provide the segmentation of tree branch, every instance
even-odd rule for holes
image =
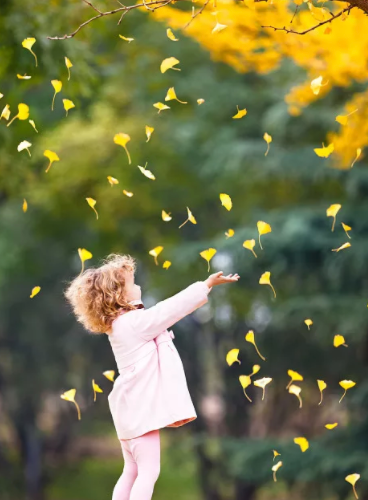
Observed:
[[[192,22],[196,17],[202,13],[208,4],[210,0],[206,0],[206,1],[200,9],[195,13],[193,11],[191,19],[189,21],[183,28],[184,29],[186,29]]]

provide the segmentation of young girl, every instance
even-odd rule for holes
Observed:
[[[197,417],[188,389],[182,362],[173,342],[174,334],[169,328],[181,319],[209,301],[207,295],[214,286],[238,281],[238,274],[223,276],[222,272],[215,273],[203,281],[197,281],[182,291],[148,309],[143,306],[140,286],[134,283],[135,263],[132,257],[111,254],[105,260],[102,266],[96,269],[90,268],[71,282],[65,293],[79,321],[93,333],[107,333],[116,361],[119,374],[108,397],[109,405],[117,434],[121,444],[125,463],[123,472],[114,489],[113,500],[150,500],[160,471],[160,442],[159,429],[166,427],[179,427],[193,420]]]

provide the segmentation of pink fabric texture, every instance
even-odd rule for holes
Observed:
[[[147,432],[165,427],[176,427],[191,421],[197,417],[189,392],[181,358],[173,342],[174,334],[169,328],[184,317],[208,302],[208,294],[210,290],[205,282],[199,280],[180,292],[148,309],[138,309],[122,313],[112,324],[112,333],[108,335],[118,368],[119,374],[108,397],[109,404],[117,435],[120,440],[127,440],[141,436]]]
[[[155,484],[159,476],[160,470],[160,439],[159,430],[155,430],[149,432],[142,436],[128,440],[122,440],[121,442],[125,465],[123,472],[114,489],[112,500],[151,500]]]

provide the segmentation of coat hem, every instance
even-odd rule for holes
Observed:
[[[141,436],[151,431],[160,429],[168,427],[173,428],[180,427],[197,419],[197,415],[193,415],[180,419],[173,419],[175,420],[170,419],[169,421],[162,424],[158,424],[154,426],[149,426],[141,431],[134,431],[128,434],[125,434],[124,437],[117,432],[118,440],[128,440],[136,438]],[[180,425],[175,426],[176,423]],[[184,422],[180,424],[179,422]]]

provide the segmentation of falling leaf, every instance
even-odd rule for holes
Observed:
[[[20,120],[27,120],[29,117],[29,106],[23,103],[20,103],[18,106],[18,114],[13,117],[11,121],[6,125],[9,126],[10,126],[13,121],[17,118]]]
[[[163,268],[166,269],[167,269],[171,266],[171,262],[167,260],[163,263]]]
[[[170,28],[169,27],[166,31],[167,36],[170,40],[174,41],[178,41],[180,39],[175,38],[175,36]]]
[[[270,148],[270,144],[272,141],[272,136],[271,136],[266,132],[265,131],[263,138],[266,141],[267,145],[267,149],[265,153],[265,155],[266,157],[268,153]]]
[[[347,225],[342,222],[343,223],[341,223],[344,230],[348,238],[351,239],[351,236],[347,233],[353,229],[351,227]]]
[[[351,165],[351,169],[352,168],[361,155],[362,151],[362,149],[361,148],[357,148],[356,152],[356,156]]]
[[[171,215],[163,210],[162,211],[162,220],[166,222],[171,221],[172,219]]]
[[[168,69],[171,69],[179,71],[181,69],[172,67],[176,65],[181,62],[180,61],[174,57],[170,57],[163,60],[160,66],[161,73],[165,73]]]
[[[255,338],[253,330],[249,330],[247,334],[245,336],[245,340],[250,343],[253,344],[259,357],[264,361],[266,360],[266,358],[262,356],[255,342]]]
[[[335,119],[335,121],[344,126],[346,126],[348,121],[348,117],[352,114],[358,111],[358,109],[356,109],[350,113],[346,115],[338,115]]]
[[[36,63],[36,68],[38,65],[37,57],[36,55],[32,50],[32,48],[37,39],[33,38],[27,38],[22,41],[22,46],[31,52],[35,59]]]
[[[288,370],[288,372],[287,372],[290,378],[291,378],[286,388],[286,389],[290,389],[289,388],[294,381],[303,381],[304,379],[302,375],[301,375],[297,372],[292,370]]]
[[[231,118],[236,119],[240,119],[246,115],[247,114],[247,110],[245,108],[241,110],[239,110],[238,104],[237,106],[237,111],[236,115],[235,115]]]
[[[204,99],[200,98],[198,99],[197,100],[198,105],[200,105],[204,103],[206,101]]]
[[[225,233],[225,235],[227,239],[233,237],[235,235],[235,231],[232,229],[228,229]]]
[[[82,263],[82,267],[80,275],[81,274],[82,274],[84,270],[84,263],[85,261],[90,259],[93,257],[92,253],[85,249],[79,248],[78,247],[78,252],[80,259]]]
[[[308,328],[308,330],[310,330],[310,326],[313,325],[313,321],[310,319],[305,319],[304,322],[307,326]]]
[[[0,99],[4,96],[1,92],[0,94]]]
[[[294,438],[294,443],[300,446],[300,448],[303,453],[309,448],[309,444],[308,440],[304,437],[296,437],[298,438]]]
[[[270,281],[271,272],[265,272],[265,273],[264,272],[260,278],[259,283],[260,284],[266,284],[270,286],[273,291],[275,299],[276,297],[276,293],[274,288]]]
[[[222,206],[223,206],[229,211],[231,210],[232,206],[232,201],[229,195],[224,193],[222,193],[219,195]]]
[[[108,181],[110,184],[112,188],[114,184],[115,185],[119,184],[119,183],[118,179],[115,178],[111,176],[107,176]]]
[[[133,195],[133,193],[125,190],[123,190],[123,194],[127,196],[128,197],[132,197]]]
[[[212,33],[216,33],[221,31],[228,27],[227,25],[222,24],[221,25],[218,21],[215,26],[212,30]]]
[[[273,479],[276,483],[277,482],[276,473],[279,469],[280,468],[282,467],[283,463],[284,462],[280,461],[279,462],[274,465],[273,465],[272,469],[273,475]]]
[[[28,208],[28,204],[26,200],[26,199],[23,200],[22,209],[24,213],[27,212]]]
[[[255,244],[255,240],[253,239],[249,240],[247,240],[243,242],[243,247],[251,251],[256,258],[257,258],[257,256],[254,250]]]
[[[178,99],[176,95],[176,93],[174,87],[172,87],[168,89],[166,97],[165,96],[165,101],[176,100],[180,103],[185,104],[187,104],[187,102],[184,102]]]
[[[311,82],[310,86],[312,90],[312,92],[316,95],[318,95],[322,86],[323,86],[322,82],[323,78],[322,76],[319,76]]]
[[[277,456],[281,456],[281,454],[275,450],[273,450],[273,461]]]
[[[249,401],[252,402],[252,401],[247,394],[245,390],[250,384],[251,386],[251,380],[250,376],[246,375],[240,375],[239,378],[239,380],[243,388],[243,390],[244,394]]]
[[[335,335],[334,337],[333,344],[336,348],[342,345],[346,347],[348,347],[348,346],[345,342],[345,338],[341,335]]]
[[[55,162],[60,161],[59,157],[58,156],[55,152],[49,150],[45,150],[44,152],[44,156],[49,159],[49,164],[45,172],[47,173],[54,161]]]
[[[354,473],[355,474],[351,474],[345,477],[345,480],[352,485],[354,494],[356,499],[358,499],[358,496],[355,487],[356,482],[360,479],[360,474]]]
[[[159,246],[149,251],[149,255],[153,256],[155,262],[157,266],[158,264],[157,257],[162,251],[164,247],[163,246]]]
[[[56,95],[56,94],[60,92],[62,88],[62,82],[58,80],[52,80],[51,83],[53,87],[55,92],[53,97],[51,109],[54,110],[54,103]],[[66,110],[65,106],[65,102],[64,105],[64,107]],[[74,107],[74,106],[75,105],[71,106]],[[70,109],[69,107],[68,109]]]
[[[92,208],[96,215],[96,219],[98,219],[98,214],[95,208],[96,202],[97,201],[92,198],[86,198],[86,200],[89,206]]]
[[[226,360],[229,366],[231,366],[234,362],[238,362],[240,365],[241,363],[238,358],[239,350],[239,349],[234,348],[229,351],[226,356]]]
[[[344,392],[342,396],[339,401],[340,404],[342,400],[345,397],[347,390],[355,386],[356,384],[356,383],[350,380],[342,380],[344,381],[340,381],[339,384],[344,390]]]
[[[155,180],[155,176],[154,175],[150,170],[146,169],[146,167],[148,163],[146,163],[144,167],[138,165],[138,167],[144,176],[145,176],[151,180]]]
[[[128,42],[128,43],[132,43],[130,42],[134,41],[134,38],[128,38],[123,36],[119,34],[119,37],[124,40]]]
[[[252,373],[249,376],[251,377],[259,372],[261,367],[259,366],[261,365],[253,365],[252,369]]]
[[[23,75],[17,74],[17,78],[23,80],[27,80],[31,79],[31,76],[25,75]]]
[[[0,117],[0,121],[3,117],[5,120],[9,120],[10,114],[10,106],[7,104],[3,109]]]
[[[324,147],[314,149],[314,151],[319,157],[328,158],[334,150],[334,146],[332,142],[330,145],[326,147],[323,144],[322,146]]]
[[[338,252],[344,249],[351,247],[351,244],[348,242],[346,242],[346,243],[340,246],[340,247],[336,249],[332,249],[333,252]]]
[[[125,150],[128,158],[129,164],[131,164],[131,160],[129,152],[126,145],[131,139],[129,135],[124,133],[119,133],[114,136],[114,143],[123,147]]]
[[[338,426],[338,423],[334,423],[330,424],[326,424],[325,427],[326,428],[329,430],[331,430]]]
[[[30,298],[32,298],[38,294],[40,292],[41,288],[40,286],[36,286],[32,289],[31,293]]]
[[[200,251],[200,256],[205,259],[208,263],[208,273],[210,270],[210,261],[217,252],[217,250],[213,248],[210,248],[201,252]]]
[[[327,384],[322,380],[317,380],[318,387],[320,391],[321,397],[319,404],[320,405],[322,404],[323,398],[323,390],[327,388]]]
[[[68,116],[68,111],[76,106],[74,104],[71,100],[67,99],[63,99],[63,102],[64,108],[66,112],[66,116]]]
[[[193,223],[193,224],[197,224],[195,217],[193,215],[188,207],[187,208],[188,217],[179,227],[179,229],[183,226],[189,221]]]
[[[103,372],[103,374],[106,378],[112,382],[114,382],[115,371],[113,370],[110,370]]]
[[[80,409],[76,401],[75,402],[76,389],[69,389],[71,390],[67,391],[60,396],[63,399],[74,403],[77,409],[78,415],[78,419],[80,420],[81,418]]]
[[[159,113],[163,110],[170,109],[170,107],[160,102],[158,102],[152,105],[159,110],[158,113]]]
[[[261,249],[263,250],[263,248],[261,242],[261,236],[265,234],[270,233],[272,230],[271,226],[267,223],[262,221],[258,221],[257,223],[257,227],[259,234],[259,244]]]
[[[67,68],[68,72],[68,81],[69,81],[71,76],[70,69],[71,67],[72,69],[73,65],[69,59],[65,55],[65,64]]]
[[[96,395],[97,391],[99,393],[103,393],[103,390],[96,384],[94,380],[92,380],[92,386],[94,393],[94,401],[96,401]]]
[[[334,229],[336,221],[336,216],[338,212],[341,208],[341,205],[339,204],[332,204],[326,211],[326,215],[329,217],[333,217],[332,231],[334,231]]]
[[[302,408],[302,400],[300,395],[301,391],[301,388],[295,385],[291,385],[289,388],[289,393],[294,395],[298,398],[299,402],[300,403],[299,408]]]
[[[151,138],[152,134],[154,131],[154,127],[151,127],[147,125],[145,127],[145,132],[147,137],[147,141],[145,142],[149,142],[150,138]]]
[[[257,380],[253,382],[255,386],[259,387],[263,389],[262,401],[264,400],[265,394],[265,389],[266,385],[270,383],[272,380],[272,378],[270,378],[264,377],[264,378]]]
[[[29,122],[33,128],[36,132],[37,134],[38,132],[38,131],[36,127],[35,122],[33,120],[29,120]]]
[[[26,149],[29,155],[30,157],[31,155],[31,154],[28,148],[32,146],[32,144],[27,141],[22,141],[17,147],[18,152],[20,152]]]

